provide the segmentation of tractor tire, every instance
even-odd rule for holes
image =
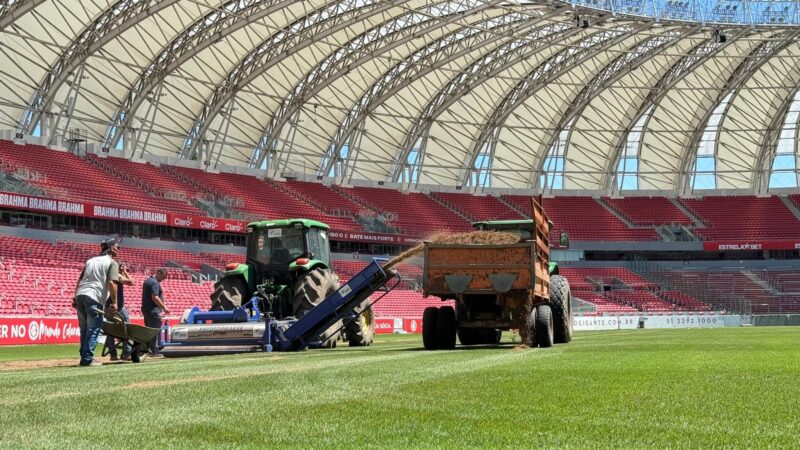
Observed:
[[[439,309],[435,307],[426,307],[423,312],[422,329],[422,335],[424,348],[427,350],[435,350],[439,348],[438,333],[438,323]]]
[[[293,314],[295,318],[299,319],[319,304],[329,295],[336,291],[339,287],[338,279],[329,269],[314,269],[300,276],[297,281],[294,288],[293,305]],[[324,348],[335,348],[336,342],[339,336],[339,330],[342,325],[341,321],[335,323],[320,335],[320,339]]]
[[[248,289],[245,280],[241,277],[226,277],[221,279],[214,285],[215,289],[211,296],[211,310],[231,310],[242,305],[245,296]]]
[[[363,306],[368,306],[359,315],[348,323],[345,329],[348,342],[350,347],[365,346],[369,346],[373,342],[375,322],[375,313],[368,299]]]
[[[570,287],[565,277],[557,275],[552,275],[550,281],[550,302],[552,311],[554,326],[554,343],[568,343],[571,341],[573,332],[573,323],[571,309],[571,296]]]
[[[457,322],[454,308],[450,306],[444,306],[439,309],[437,328],[437,338],[440,349],[455,349],[457,329]]]
[[[552,311],[549,304],[541,304],[536,307],[535,337],[536,345],[542,348],[547,348],[552,346],[554,341],[554,327]]]

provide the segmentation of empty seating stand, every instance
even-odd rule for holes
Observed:
[[[433,192],[430,195],[450,207],[457,210],[474,221],[511,220],[515,220],[524,219],[521,215],[497,198],[490,196],[481,196],[457,193]]]
[[[123,182],[115,176],[104,170],[90,164],[74,154],[52,150],[45,147],[34,145],[17,145],[7,141],[0,141],[0,157],[9,168],[32,185],[42,189],[47,195],[62,199],[114,206],[123,206],[135,209],[191,213],[200,215],[199,211],[186,201],[174,200],[151,195],[140,188]],[[58,164],[53,164],[54,157],[58,160]]]
[[[620,241],[644,241],[659,240],[658,234],[651,228],[630,228],[592,197],[556,197],[543,199],[543,205],[547,214],[554,225],[550,238],[551,242],[558,242],[559,234],[563,231],[567,232],[571,240],[588,241],[597,240]],[[527,196],[506,195],[502,198],[514,204],[522,211],[530,216],[531,204],[531,198]]]
[[[564,266],[559,268],[561,274],[565,276],[570,282],[582,287],[584,283],[588,282],[596,286],[607,285],[635,289],[643,289],[654,290],[659,289],[659,285],[650,281],[635,273],[625,268],[621,267],[583,268],[568,267]]]
[[[781,200],[777,197],[758,198],[751,196],[728,196],[724,197],[707,197],[700,199],[680,199],[682,203],[705,223],[706,228],[697,229],[695,233],[707,240],[720,241],[747,241],[789,239],[796,239],[800,234],[800,222]]]
[[[404,234],[423,237],[427,237],[438,232],[447,231],[467,231],[471,229],[471,222],[448,209],[426,194],[418,193],[403,193],[396,190],[364,187],[341,188],[346,192],[371,208],[378,211],[389,213],[390,218],[389,223],[400,230]]]
[[[675,224],[691,226],[694,222],[687,216],[667,198],[659,197],[630,197],[617,199],[605,198],[604,201],[615,210],[636,225],[660,225]]]

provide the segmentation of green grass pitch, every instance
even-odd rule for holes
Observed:
[[[4,448],[330,448],[372,447],[377,448],[710,448],[800,448],[800,328],[740,328],[704,330],[644,330],[578,333],[573,343],[548,349],[518,350],[511,346],[423,352],[419,335],[379,336],[373,347],[148,361],[144,363],[87,368],[70,367],[0,370],[0,445]],[[0,360],[75,357],[75,346],[0,349]]]

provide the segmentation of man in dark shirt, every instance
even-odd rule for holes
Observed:
[[[142,312],[144,316],[145,326],[152,328],[160,328],[162,323],[162,319],[164,315],[170,314],[170,310],[166,306],[163,299],[163,292],[160,283],[169,277],[166,269],[161,268],[156,270],[156,273],[145,281],[143,285],[142,296]],[[161,356],[157,347],[158,337],[156,334],[150,342],[150,351],[153,356]]]

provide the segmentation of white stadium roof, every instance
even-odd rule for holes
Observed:
[[[489,1],[93,0],[4,0],[0,7],[0,128],[53,139],[79,128],[102,147],[123,148],[130,157],[164,156],[203,160],[215,165],[263,168],[270,177],[288,173],[332,176],[344,184],[358,180],[572,192],[643,192],[684,193],[730,190],[762,193],[797,188],[797,141],[800,106],[800,35],[798,2],[593,0],[570,3],[551,1]]]

